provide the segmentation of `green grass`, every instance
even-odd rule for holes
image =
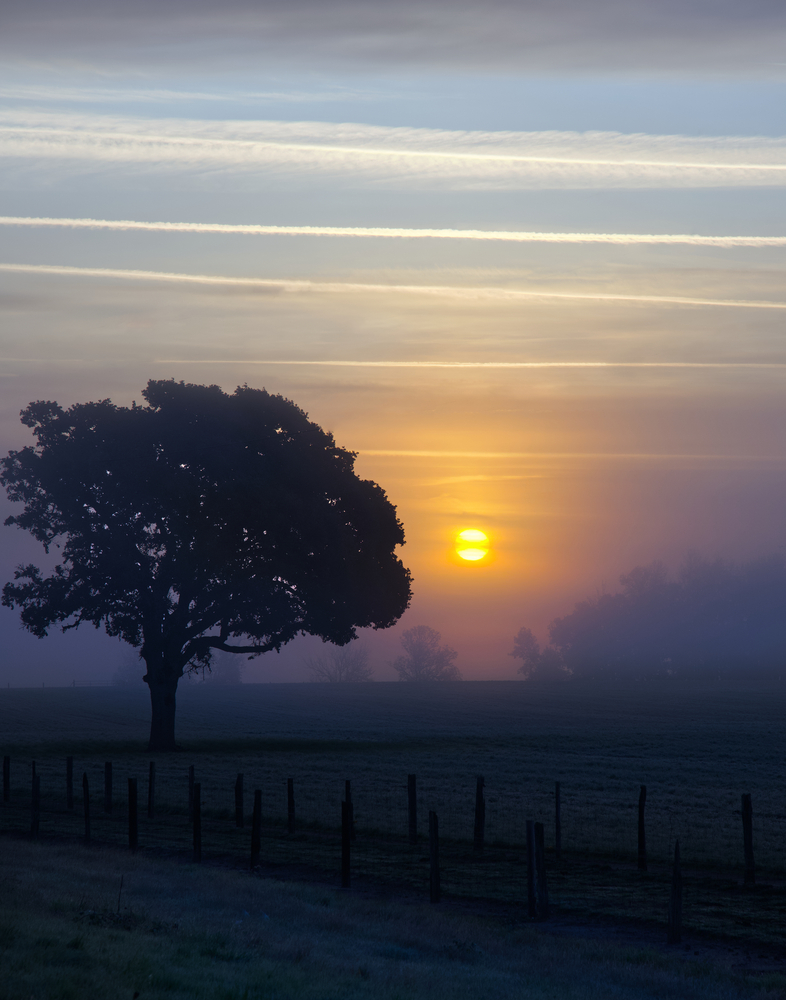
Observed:
[[[465,997],[592,1000],[606,997],[723,1000],[782,996],[786,980],[778,971],[740,971],[733,968],[743,955],[701,943],[669,950],[660,938],[642,932],[635,938],[614,928],[588,932],[573,924],[531,926],[516,912],[477,909],[449,902],[438,906],[366,892],[343,892],[324,886],[278,882],[247,873],[136,856],[115,850],[27,842],[3,838],[0,864],[2,996],[5,1000],[72,1000],[115,998],[206,1000],[365,1000],[450,1000]]]

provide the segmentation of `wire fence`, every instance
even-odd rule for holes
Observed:
[[[236,770],[214,757],[192,767],[179,755],[155,760],[154,795],[149,814],[149,762],[142,759],[111,761],[111,796],[105,796],[106,763],[72,757],[73,803],[67,807],[67,759],[50,757],[38,761],[5,758],[1,829],[21,833],[33,828],[33,771],[39,780],[38,836],[84,838],[83,774],[87,778],[90,800],[90,837],[95,843],[128,844],[128,778],[136,778],[139,847],[187,852],[191,841],[190,783],[199,782],[204,856],[243,856],[247,851],[254,791],[261,792],[262,836],[270,863],[330,865],[324,851],[337,842],[346,778],[329,773],[301,778],[276,770],[272,763],[242,761]],[[678,838],[684,863],[736,871],[743,866],[743,837],[739,793],[714,790],[710,798],[698,789],[682,790],[668,798],[649,795],[645,815],[647,856],[654,862],[668,862]],[[635,861],[638,848],[638,787],[595,788],[560,787],[561,848],[570,854]],[[485,845],[488,850],[518,851],[525,847],[527,820],[543,822],[548,852],[556,850],[555,786],[544,782],[514,785],[485,776]],[[366,845],[407,842],[409,825],[407,774],[381,779],[368,776],[351,780],[355,833]],[[475,827],[475,775],[457,776],[452,780],[426,775],[417,777],[417,823],[421,838],[427,834],[429,810],[438,813],[441,839],[462,850],[473,843]],[[770,797],[760,792],[754,800],[754,852],[757,866],[773,874],[783,874],[786,819],[776,790]],[[242,828],[236,825],[236,785],[238,772],[243,774]],[[289,825],[287,781],[291,776],[294,795],[295,838]]]

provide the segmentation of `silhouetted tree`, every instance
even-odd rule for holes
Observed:
[[[533,633],[528,627],[522,627],[514,639],[514,647],[510,655],[523,661],[517,672],[525,676],[527,680],[537,681],[558,680],[566,679],[569,673],[560,652],[552,646],[541,647]]]
[[[369,663],[369,655],[366,647],[356,642],[340,647],[332,647],[319,656],[307,659],[307,665],[314,682],[345,683],[368,682],[373,679],[373,669]]]
[[[401,681],[421,682],[430,681],[457,681],[462,679],[460,672],[453,662],[459,654],[450,647],[440,645],[441,636],[439,632],[427,626],[422,625],[411,628],[403,632],[401,641],[406,654],[397,658],[392,665],[398,673]]]
[[[228,395],[217,386],[190,385],[173,381],[150,381],[143,393],[147,405],[124,408],[105,400],[62,408],[54,402],[33,402],[22,412],[22,422],[33,430],[38,444],[9,454],[0,465],[0,478],[12,501],[24,503],[24,510],[5,521],[31,532],[47,551],[61,545],[61,562],[48,577],[34,565],[22,566],[3,590],[3,605],[20,608],[23,625],[40,638],[57,622],[65,631],[88,622],[140,649],[152,705],[150,750],[175,748],[175,694],[183,672],[208,665],[213,650],[253,656],[279,648],[299,633],[310,633],[340,645],[354,639],[356,627],[387,628],[396,622],[409,604],[411,577],[393,550],[405,541],[402,526],[381,487],[354,474],[354,453],[343,449],[290,400],[245,386]]]

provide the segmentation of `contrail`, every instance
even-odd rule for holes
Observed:
[[[316,236],[403,239],[441,239],[533,243],[644,245],[684,245],[718,247],[786,247],[786,236],[712,236],[693,234],[578,233],[461,229],[311,226],[293,225],[239,225],[216,223],[165,222],[130,220],[108,220],[84,218],[18,217],[0,217],[0,225],[10,226],[153,231],[210,234]]]
[[[82,277],[117,278],[125,280],[132,280],[255,288],[288,293],[318,293],[357,294],[370,293],[423,295],[464,300],[525,301],[534,300],[552,300],[643,303],[647,304],[776,310],[786,310],[786,302],[759,300],[739,300],[676,296],[665,296],[607,293],[575,293],[518,289],[489,286],[438,286],[351,282],[325,282],[297,279],[272,279],[209,275],[127,269],[91,268],[62,265],[44,265],[0,263],[0,272],[45,274]]]
[[[638,369],[786,369],[786,362],[685,362],[679,361],[657,362],[569,361],[523,361],[519,362],[447,361],[386,361],[347,360],[235,359],[164,358],[155,360],[158,364],[260,365],[373,368],[477,369]]]
[[[228,138],[206,135],[151,134],[138,131],[74,129],[36,126],[32,127],[16,124],[0,125],[0,137],[5,136],[9,151],[20,135],[30,143],[52,142],[62,138],[74,146],[80,142],[107,143],[115,154],[123,144],[150,147],[159,158],[162,147],[185,152],[202,150],[212,158],[226,158],[227,153],[235,157],[245,152],[276,151],[293,154],[311,153],[358,158],[480,162],[540,166],[662,169],[719,172],[772,172],[779,174],[786,171],[785,163],[741,161],[724,162],[687,159],[662,159],[623,154],[617,157],[520,153],[488,149],[473,151],[455,147],[449,150],[404,148],[341,143],[333,141],[308,142],[266,137],[244,138]],[[394,129],[383,130],[394,134]]]
[[[638,460],[677,460],[702,461],[725,460],[758,462],[786,462],[786,456],[756,455],[693,454],[675,453],[555,453],[533,452],[485,452],[475,451],[359,449],[359,454],[366,456],[385,457],[457,458],[490,459],[535,459]]]

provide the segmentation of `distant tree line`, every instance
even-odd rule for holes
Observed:
[[[400,681],[417,683],[458,681],[462,679],[461,673],[453,662],[458,656],[457,651],[441,643],[441,634],[430,626],[418,625],[404,631],[400,641],[405,652],[390,664],[398,674]],[[328,644],[322,655],[311,658],[305,661],[313,682],[346,683],[367,682],[373,680],[373,668],[369,662],[369,653],[364,645],[354,642],[341,647]]]
[[[741,563],[707,559],[692,553],[672,577],[661,562],[637,567],[620,577],[621,592],[604,593],[576,604],[570,614],[554,620],[549,627],[550,644],[542,648],[529,628],[522,628],[516,637],[511,655],[523,661],[518,671],[531,680],[599,677],[717,674],[751,670],[775,672],[786,668],[786,558],[777,556]]]

